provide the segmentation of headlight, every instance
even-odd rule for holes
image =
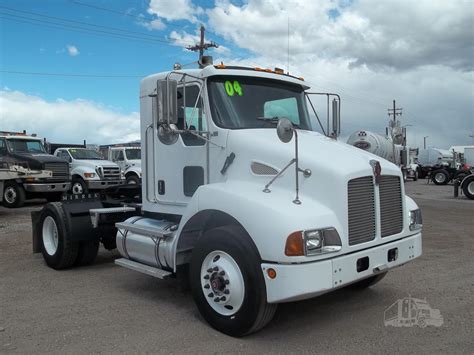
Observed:
[[[95,177],[95,173],[90,173],[92,172],[86,173],[88,172],[84,173],[84,177],[87,178],[93,178]]]
[[[410,221],[409,228],[411,231],[421,229],[422,227],[422,217],[421,210],[419,209],[414,210],[410,211]]]
[[[325,229],[298,231],[289,235],[286,242],[285,253],[288,256],[310,256],[323,254],[340,251],[341,247],[341,240],[335,228],[326,228]]]

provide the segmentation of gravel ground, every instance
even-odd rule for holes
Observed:
[[[452,186],[427,185],[425,180],[407,183],[406,190],[422,208],[424,221],[423,256],[413,262],[395,270],[373,288],[361,291],[344,289],[306,301],[280,305],[274,320],[264,330],[245,338],[237,339],[226,336],[210,328],[200,316],[189,293],[181,292],[174,281],[162,281],[115,266],[112,261],[119,254],[101,250],[97,263],[92,266],[57,272],[45,266],[41,254],[32,254],[29,212],[42,207],[38,202],[16,210],[0,209],[0,353],[84,353],[111,352],[143,353],[147,352],[174,353],[286,353],[290,352],[359,353],[405,352],[410,353],[472,353],[474,346],[474,285],[473,232],[474,202],[465,198],[453,199]],[[397,328],[384,325],[384,310],[396,301],[410,295],[415,298],[426,299],[432,308],[439,309],[444,319],[443,326]]]

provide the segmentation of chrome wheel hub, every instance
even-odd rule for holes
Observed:
[[[17,195],[16,191],[13,187],[9,186],[11,187],[7,187],[4,192],[4,198],[7,203],[12,204],[16,201],[17,197]]]
[[[435,180],[439,183],[440,183],[444,182],[445,178],[444,174],[440,173],[437,173],[435,176]]]
[[[468,192],[472,195],[474,195],[474,181],[472,181],[468,184],[467,188]]]
[[[236,313],[242,305],[245,293],[245,285],[241,271],[236,261],[228,254],[222,251],[213,251],[207,255],[202,264],[201,269],[201,283],[202,291],[207,301],[212,308],[221,315],[230,316]]]
[[[75,182],[72,187],[72,193],[75,194],[82,194],[83,192],[83,188],[81,183]]]
[[[51,256],[55,254],[57,250],[59,237],[58,236],[58,231],[56,223],[53,217],[47,216],[44,220],[42,230],[43,244],[46,252]]]

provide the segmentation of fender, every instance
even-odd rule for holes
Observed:
[[[463,180],[461,182],[459,187],[460,187],[461,190],[463,188],[465,183],[471,179],[474,179],[474,174],[470,174],[470,175],[465,176]]]
[[[141,178],[141,169],[140,167],[132,166],[133,167],[129,167],[126,171],[125,169],[124,175],[127,176],[130,174],[134,174],[138,176],[137,177]]]
[[[92,168],[87,166],[79,166],[72,168],[70,172],[71,177],[75,175],[79,176],[83,179],[86,180],[100,180],[95,169]],[[96,177],[92,178],[86,178],[84,177],[84,173],[94,173]]]
[[[274,188],[271,193],[262,193],[262,185],[238,180],[201,186],[196,192],[187,208],[187,212],[182,218],[173,247],[174,261],[176,261],[177,246],[191,218],[201,211],[210,210],[220,211],[237,221],[248,232],[264,261],[287,263],[309,261],[319,257],[289,257],[284,254],[286,239],[290,233],[300,230],[333,227],[340,231],[342,227],[335,213],[308,196],[304,196],[304,201],[300,206],[292,203],[292,192],[287,190]],[[236,193],[244,190],[246,194]]]

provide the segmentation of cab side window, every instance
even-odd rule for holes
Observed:
[[[195,85],[187,85],[184,92],[182,87],[178,88],[178,129],[185,129],[186,127],[191,131],[195,131],[196,134],[200,131],[207,131],[207,126],[206,115],[204,111],[202,99],[199,95],[199,87]],[[188,132],[181,134],[181,136],[185,145],[190,146],[200,146],[205,145],[206,141],[198,137],[194,134]]]
[[[0,138],[0,156],[5,156],[7,154],[7,150],[6,143],[4,139]]]
[[[123,161],[124,159],[124,155],[122,150],[113,150],[112,153],[112,161]]]

